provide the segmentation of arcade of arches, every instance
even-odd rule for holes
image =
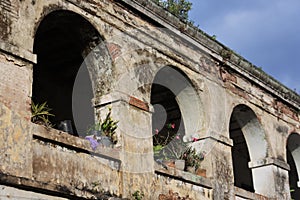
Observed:
[[[77,135],[85,131],[88,126],[94,122],[94,109],[92,105],[92,101],[95,89],[90,77],[93,76],[84,62],[84,57],[88,54],[87,50],[91,47],[92,42],[95,48],[101,41],[100,36],[90,23],[78,15],[68,11],[56,11],[47,15],[40,25],[37,32],[34,45],[34,51],[38,57],[37,65],[34,66],[33,83],[33,101],[40,103],[46,101],[53,110],[54,117],[51,118],[51,122],[58,128],[61,121],[67,121],[71,122],[71,127],[69,127],[70,134]],[[176,131],[184,135],[197,131],[201,127],[194,127],[197,123],[197,116],[201,116],[199,98],[187,76],[182,72],[172,67],[166,66],[157,72],[151,88],[151,103],[154,107],[154,112],[152,116],[152,131],[158,127],[164,132],[165,125],[169,123],[175,123]],[[251,168],[249,168],[249,161],[266,158],[267,151],[267,143],[264,131],[260,124],[256,115],[247,105],[239,105],[234,108],[230,118],[229,131],[233,144],[231,151],[233,166],[234,185],[250,192],[255,192],[255,185],[253,179],[261,179],[258,177],[254,177]],[[298,178],[298,165],[297,160],[300,140],[298,135],[295,133],[289,137],[289,141],[287,147],[287,160],[291,169],[289,172],[289,181],[291,189],[291,194],[294,199],[299,197]]]
[[[0,35],[0,136],[1,155],[0,178],[1,191],[7,196],[11,193],[27,196],[33,194],[38,198],[49,199],[56,197],[60,200],[79,198],[87,199],[91,198],[106,199],[110,197],[129,198],[137,191],[143,191],[146,199],[173,191],[195,199],[300,199],[300,147],[299,96],[259,71],[247,61],[206,35],[181,22],[156,5],[147,0],[127,1],[77,1],[73,0],[25,1],[4,0],[0,5],[0,23],[0,30],[6,33]],[[196,139],[192,144],[198,152],[205,152],[205,159],[200,163],[205,175],[201,176],[167,167],[153,159],[153,133],[158,129],[158,134],[166,132],[165,126],[174,122],[174,132],[186,139]],[[115,146],[106,148],[100,145],[93,149],[85,138],[88,128],[104,115],[107,108],[112,108],[112,117],[119,121],[116,133],[119,141]],[[46,127],[30,122],[30,101],[40,104],[47,102],[53,115],[49,118],[54,127]],[[20,9],[11,14],[7,13],[13,9]]]
[[[60,121],[71,121],[70,134],[78,135],[94,122],[94,111],[91,103],[94,94],[92,82],[90,78],[90,73],[84,63],[84,56],[87,56],[87,50],[93,42],[94,47],[100,43],[101,39],[99,35],[92,25],[78,15],[68,11],[56,11],[47,15],[40,25],[35,38],[34,51],[38,57],[38,61],[36,66],[34,66],[33,83],[33,101],[40,103],[46,101],[53,110],[54,117],[50,119],[57,129]],[[154,107],[154,112],[152,116],[152,131],[159,126],[163,133],[166,124],[171,123],[175,123],[176,131],[184,135],[196,131],[200,128],[195,126],[201,111],[197,108],[199,100],[188,77],[183,73],[171,67],[166,66],[159,70],[156,75],[151,90],[151,103]],[[233,144],[231,151],[233,166],[234,185],[238,187],[251,192],[255,192],[255,187],[253,179],[260,179],[260,177],[253,177],[252,171],[249,167],[249,161],[262,159],[267,157],[267,143],[264,131],[259,122],[256,115],[248,106],[243,105],[239,105],[234,108],[230,118],[229,131]],[[299,143],[293,141],[299,141],[299,137],[291,134],[287,147],[287,160],[291,168],[289,172],[289,182],[292,190],[292,197],[296,198],[299,197],[297,162],[294,158],[298,156]],[[77,108],[82,108],[78,112]],[[76,111],[81,115],[76,115]]]

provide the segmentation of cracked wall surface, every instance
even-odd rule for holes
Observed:
[[[152,2],[145,0],[85,0],[81,1],[71,0],[31,1],[3,0],[0,4],[0,158],[0,174],[1,194],[9,194],[15,192],[22,196],[31,195],[42,196],[46,199],[71,199],[77,197],[85,199],[131,198],[134,192],[141,191],[145,194],[145,199],[158,199],[159,195],[173,191],[193,199],[232,199],[236,198],[269,199],[290,199],[289,172],[290,168],[287,159],[287,142],[290,134],[300,134],[300,97],[295,93],[261,71],[249,62],[203,32],[182,22]],[[89,142],[79,135],[70,135],[54,127],[46,128],[31,122],[31,98],[38,93],[32,89],[37,67],[48,72],[43,78],[50,74],[53,81],[58,84],[54,85],[47,79],[44,83],[49,86],[38,94],[48,94],[54,105],[61,101],[57,115],[64,116],[63,107],[71,107],[72,101],[67,99],[62,90],[72,93],[74,80],[82,61],[88,65],[87,70],[91,79],[93,97],[89,105],[93,110],[95,119],[104,118],[108,107],[112,107],[112,116],[119,121],[117,130],[118,142],[113,148],[100,147],[94,151],[90,146]],[[151,103],[152,87],[158,77],[174,93],[181,112],[186,136],[199,139],[194,145],[196,149],[207,153],[202,165],[206,173],[204,177],[171,168],[167,170],[153,160],[153,134],[152,117],[155,107]],[[243,148],[248,147],[251,160],[246,165],[252,171],[254,192],[235,186],[232,150],[236,137],[230,138],[234,126],[238,126],[239,133],[244,135]],[[50,15],[51,17],[44,28],[39,29]],[[231,122],[232,115],[240,117],[236,122]],[[50,65],[40,63],[43,56],[44,61],[51,61]],[[38,41],[43,48],[34,48]],[[299,170],[299,158],[294,158]],[[59,76],[55,74],[64,71],[65,75]],[[46,50],[44,56],[40,50]],[[73,53],[79,56],[72,58]],[[71,119],[72,111],[68,112]]]

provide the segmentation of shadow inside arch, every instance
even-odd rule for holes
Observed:
[[[257,161],[266,158],[267,154],[267,143],[264,131],[256,115],[250,107],[241,104],[236,106],[233,111],[231,116],[229,128],[230,133],[230,137],[233,141],[232,154],[233,165],[234,175],[234,182],[235,186],[242,188],[251,192],[254,192],[254,188],[252,171],[249,167],[249,161]]]
[[[291,194],[291,198],[297,200],[295,199],[300,199],[300,176],[299,178],[300,172],[300,135],[296,133],[293,133],[289,135],[287,142],[287,161],[290,167],[289,176],[289,182]]]
[[[37,63],[33,68],[33,78],[32,99],[34,103],[40,103],[47,102],[54,116],[50,120],[54,127],[60,129],[61,122],[67,122],[72,125],[68,129],[69,133],[75,135],[85,134],[89,125],[94,124],[95,120],[94,109],[92,103],[96,91],[98,86],[97,80],[100,69],[109,66],[110,58],[108,51],[104,48],[100,48],[98,55],[90,56],[87,63],[86,58],[92,50],[94,50],[99,44],[103,42],[101,37],[93,25],[82,16],[71,11],[63,10],[57,10],[46,15],[40,24],[35,35],[33,51],[37,56]]]
[[[200,128],[202,124],[200,119],[203,114],[201,107],[201,102],[198,94],[188,76],[181,70],[171,66],[164,66],[157,72],[153,81],[151,91],[151,104],[155,106],[156,105],[161,105],[169,115],[167,115],[166,123],[172,122],[172,118],[176,121],[177,119],[179,130],[184,134],[193,134],[197,132]],[[172,108],[177,113],[174,117],[171,117]],[[154,113],[154,120],[159,116]]]

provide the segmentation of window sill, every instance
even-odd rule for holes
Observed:
[[[62,131],[57,130],[53,128],[46,128],[45,126],[39,125],[32,123],[33,129],[33,138],[42,141],[57,144],[63,147],[80,152],[91,153],[89,154],[113,160],[120,162],[120,154],[121,150],[119,148],[115,148],[105,147],[98,146],[96,150],[93,150],[90,145],[90,142],[86,139],[74,136]]]
[[[235,186],[234,188],[235,192],[235,196],[246,199],[254,200],[257,199],[264,200],[268,200],[268,198],[262,195],[261,195],[254,193],[248,191],[241,188]]]
[[[185,182],[188,182],[192,184],[197,185],[210,189],[212,189],[212,184],[210,179],[205,177],[200,176],[192,173],[180,170],[177,169],[172,167],[168,167],[168,169],[162,168],[157,168],[155,169],[155,173],[158,174],[165,176],[171,177],[177,179],[179,179]]]

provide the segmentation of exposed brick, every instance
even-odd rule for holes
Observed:
[[[146,111],[149,111],[149,105],[143,101],[131,96],[129,102],[129,104],[136,107]]]
[[[234,77],[234,75],[230,73],[226,70],[223,68],[221,68],[220,71],[221,77],[224,83],[225,82],[230,81],[234,83],[237,83],[237,79],[235,75]]]
[[[275,101],[275,107],[279,112],[284,114],[296,120],[299,120],[297,113],[295,112],[280,101]]]
[[[112,60],[114,60],[121,55],[121,47],[118,45],[114,43],[108,43],[107,45],[109,53],[110,53]]]

